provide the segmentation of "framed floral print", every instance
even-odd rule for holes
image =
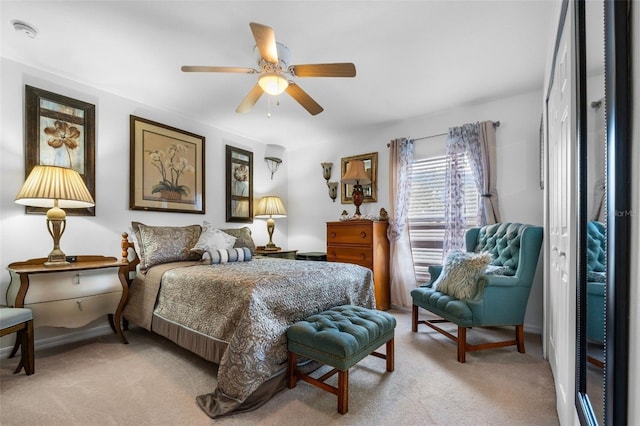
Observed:
[[[130,210],[140,210],[205,214],[205,192],[204,137],[189,132],[131,115],[130,120]]]
[[[253,223],[253,154],[252,152],[226,145],[226,222],[242,222]]]
[[[83,179],[92,197],[96,201],[95,190],[95,105],[27,85],[25,89],[25,179],[36,165],[52,165],[71,168],[77,171]],[[95,206],[87,208],[65,209],[68,216],[95,216]],[[26,213],[33,214],[46,214],[47,208],[34,207],[26,206]]]
[[[364,203],[371,202],[377,202],[377,173],[378,153],[376,152],[356,156],[341,158],[341,176],[344,176],[347,170],[348,165],[350,161],[359,160],[363,161],[365,170],[371,180],[371,184],[363,185]],[[353,204],[353,199],[352,195],[353,191],[353,185],[342,183],[341,200],[341,204]]]

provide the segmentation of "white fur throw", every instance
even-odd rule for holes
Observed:
[[[491,260],[491,255],[487,252],[476,253],[454,250],[449,253],[446,259],[441,273],[437,280],[433,284],[432,288],[461,300],[467,300],[472,298],[476,293],[478,280]]]

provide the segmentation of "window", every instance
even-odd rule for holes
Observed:
[[[408,219],[409,223],[409,230],[415,274],[419,283],[429,280],[428,266],[442,264],[443,259],[444,219],[445,213],[444,196],[446,192],[445,183],[445,175],[447,160],[447,156],[437,156],[413,161],[411,173],[412,179]],[[464,187],[465,218],[468,229],[477,225],[477,216],[478,194],[473,178],[473,174],[466,156],[464,156],[459,172],[463,175]]]

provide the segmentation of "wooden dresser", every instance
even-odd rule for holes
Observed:
[[[351,263],[367,267],[373,271],[374,281],[374,289],[377,309],[386,310],[390,308],[389,265],[389,244],[386,234],[388,222],[384,221],[356,220],[344,220],[346,221],[327,222],[327,261]]]

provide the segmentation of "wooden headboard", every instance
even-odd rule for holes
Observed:
[[[136,267],[140,262],[140,260],[137,252],[136,252],[134,243],[129,241],[128,236],[129,236],[127,232],[123,232],[122,235],[121,245],[122,251],[122,261],[128,263],[128,267],[129,273],[136,271]],[[129,249],[131,249],[135,255],[132,261],[129,260]]]

